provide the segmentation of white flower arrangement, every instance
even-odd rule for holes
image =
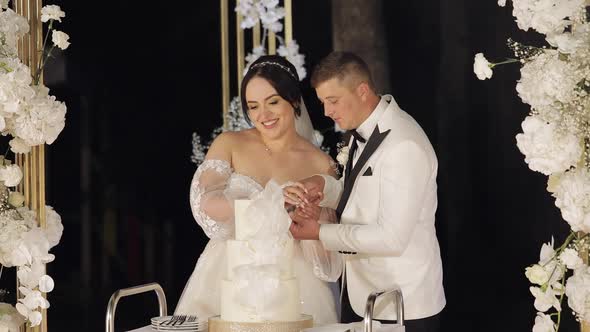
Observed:
[[[520,29],[525,30],[532,29],[544,35],[548,45],[540,47],[527,46],[509,39],[508,43],[517,58],[495,63],[487,61],[482,53],[476,54],[474,60],[474,72],[480,80],[491,78],[493,68],[501,64],[521,63],[520,76],[515,90],[524,103],[530,105],[531,111],[522,124],[523,133],[516,135],[517,145],[530,169],[549,176],[547,189],[555,198],[555,204],[561,211],[561,215],[571,228],[571,233],[558,248],[554,249],[553,243],[543,244],[539,262],[525,269],[525,275],[534,286],[529,289],[535,299],[534,306],[538,311],[532,331],[557,331],[560,325],[562,300],[567,296],[569,305],[579,321],[590,322],[590,272],[587,259],[590,246],[589,234],[590,230],[590,26],[584,0],[512,0],[513,14]],[[498,4],[504,7],[505,1],[499,0]],[[550,309],[556,312],[546,314]]]
[[[65,126],[66,105],[49,94],[49,89],[40,82],[41,75],[49,57],[55,47],[65,51],[70,45],[68,34],[53,29],[54,22],[59,22],[66,16],[59,6],[49,5],[41,9],[41,22],[48,22],[47,34],[41,50],[35,50],[42,54],[38,67],[32,69],[21,62],[17,55],[17,41],[29,31],[28,21],[8,7],[8,0],[0,0],[0,133],[4,136],[10,135],[9,149],[16,154],[30,152],[31,147],[54,142]],[[55,256],[49,253],[50,249],[59,243],[63,232],[61,217],[50,207],[46,205],[46,228],[38,227],[36,212],[24,206],[25,197],[14,188],[22,181],[23,174],[20,168],[4,158],[0,156],[0,276],[3,268],[16,267],[20,295],[15,306],[5,303],[0,303],[0,329],[16,332],[25,321],[31,326],[40,325],[42,318],[41,310],[49,308],[49,303],[42,295],[52,291],[54,287],[54,280],[45,273],[44,265],[54,260]],[[50,32],[52,37],[52,46],[46,45]]]

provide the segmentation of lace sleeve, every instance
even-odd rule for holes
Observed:
[[[211,239],[216,238],[226,239],[232,237],[234,226],[233,199],[247,198],[247,194],[230,188],[228,184],[232,171],[230,164],[224,160],[205,160],[196,171],[191,184],[190,193],[190,203],[193,215],[196,221],[202,228],[206,235]]]
[[[336,281],[341,275],[343,268],[343,264],[342,257],[337,252],[324,249],[321,241],[313,240],[301,240],[301,246],[304,258],[304,259],[312,264],[314,273],[320,280],[331,282]],[[337,219],[334,210],[329,208],[322,208],[319,220],[320,224],[331,223],[335,223]]]

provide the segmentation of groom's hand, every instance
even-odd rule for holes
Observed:
[[[318,205],[322,198],[319,198],[314,201],[310,202],[310,204],[303,204],[296,208],[290,215],[293,222],[291,225],[290,230],[294,238],[300,240],[319,240],[319,220],[321,212],[321,207]]]

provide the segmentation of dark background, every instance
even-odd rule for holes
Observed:
[[[46,2],[60,5],[68,16],[57,27],[70,35],[72,46],[47,65],[46,82],[56,96],[68,105],[67,124],[59,139],[48,149],[47,200],[62,216],[65,230],[60,244],[53,251],[57,259],[47,267],[57,284],[50,296],[49,326],[52,331],[103,331],[107,303],[114,290],[149,282],[159,282],[166,291],[169,312],[173,309],[207,239],[193,219],[188,202],[189,185],[196,166],[190,162],[191,136],[195,130],[204,137],[221,124],[221,88],[218,0],[170,2],[120,1],[107,5],[87,1],[61,0]],[[389,51],[392,92],[399,105],[420,122],[436,149],[439,160],[439,200],[437,227],[444,265],[447,306],[443,313],[444,331],[529,331],[536,313],[523,268],[537,261],[541,244],[550,240],[553,234],[558,242],[567,236],[568,228],[546,189],[546,177],[529,170],[514,141],[528,109],[515,94],[518,66],[496,67],[493,80],[477,81],[472,69],[474,53],[484,52],[490,61],[512,56],[506,45],[507,37],[541,46],[542,37],[518,30],[508,7],[499,8],[494,1],[447,0],[443,1],[384,1],[385,30]],[[331,0],[294,1],[294,34],[305,56],[308,73],[319,60],[331,51]],[[118,331],[143,326],[158,312],[154,294],[122,299],[118,306],[116,325]],[[331,128],[306,78],[303,82],[305,99],[317,129]],[[570,309],[564,308],[561,331],[576,329]],[[14,289],[14,270],[5,270],[0,286]],[[333,145],[339,136],[328,131],[325,138]]]

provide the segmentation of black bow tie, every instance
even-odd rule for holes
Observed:
[[[353,130],[350,131],[351,135],[359,142],[364,143],[366,142],[366,139],[361,136],[357,131],[353,129]]]

